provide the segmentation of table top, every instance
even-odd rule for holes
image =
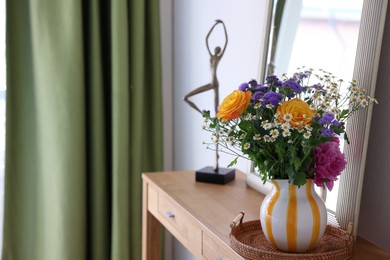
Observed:
[[[192,171],[171,171],[173,172],[145,173],[143,178],[160,190],[165,193],[177,202],[207,229],[225,243],[230,246],[230,225],[233,220],[241,211],[245,212],[244,221],[247,221],[259,219],[259,211],[264,195],[246,186],[246,175],[236,170],[236,179],[224,185],[204,183],[195,181],[195,173]],[[357,238],[352,260],[386,259],[390,259],[390,254],[383,251],[361,238]]]

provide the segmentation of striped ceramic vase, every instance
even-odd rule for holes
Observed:
[[[324,234],[327,222],[327,213],[325,204],[322,199],[318,196],[314,190],[313,180],[309,179],[305,185],[300,187],[288,183],[288,180],[272,180],[273,188],[271,192],[267,195],[262,203],[260,210],[260,220],[263,232],[268,240],[277,248],[284,251],[295,252],[303,252],[311,250],[317,245]]]

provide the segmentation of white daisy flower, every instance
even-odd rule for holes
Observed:
[[[227,137],[226,140],[228,142],[233,142],[234,138],[231,136],[229,137]]]
[[[278,112],[277,111],[274,115],[275,120],[276,119],[279,119],[280,117],[280,113]]]
[[[266,131],[267,130],[273,127],[274,126],[270,123],[265,123],[267,124],[263,125],[263,127]]]
[[[249,113],[245,115],[245,120],[252,120],[253,118],[252,114],[250,113]]]
[[[305,129],[309,131],[313,131],[311,130],[313,129],[311,125],[305,125]]]
[[[305,139],[309,139],[311,136],[311,132],[310,131],[306,131],[303,135],[303,136]]]
[[[336,108],[331,108],[330,111],[331,113],[336,114],[337,114],[337,112]]]
[[[270,135],[275,138],[277,138],[279,135],[279,131],[276,129],[274,129],[270,131]]]
[[[282,132],[282,136],[284,137],[291,136],[291,132],[287,129],[286,129]]]
[[[245,143],[244,146],[245,151],[246,150],[250,148],[250,143]]]
[[[255,109],[257,109],[261,107],[261,104],[260,103],[256,103],[254,106]]]
[[[263,122],[261,123],[263,128],[266,130],[270,129],[271,127],[272,129],[272,124],[268,122],[270,121],[266,120],[263,120],[265,121],[261,121]]]
[[[291,125],[287,122],[286,122],[281,125],[281,129],[285,130],[289,130],[291,127]]]
[[[273,108],[273,105],[271,104],[266,104],[266,108],[271,109]]]
[[[287,113],[283,115],[283,119],[287,122],[290,122],[292,119],[292,115],[289,113]]]
[[[261,135],[259,134],[254,134],[256,135],[252,138],[255,140],[260,140],[261,139]]]
[[[271,141],[271,137],[268,135],[264,135],[263,138],[265,142],[270,142]]]

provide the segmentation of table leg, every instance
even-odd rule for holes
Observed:
[[[161,251],[161,225],[159,221],[152,215],[148,209],[148,184],[144,180],[143,185],[143,191],[142,222],[143,220],[142,227],[142,260],[155,260],[160,259]]]

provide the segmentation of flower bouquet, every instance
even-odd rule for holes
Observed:
[[[290,184],[301,186],[305,184],[308,179],[313,179],[316,185],[325,186],[331,191],[334,182],[346,166],[346,157],[340,150],[340,137],[349,143],[348,137],[345,131],[346,122],[354,112],[377,101],[372,97],[366,95],[364,89],[357,86],[356,81],[349,82],[348,86],[344,86],[344,81],[323,70],[317,72],[312,69],[300,69],[290,77],[285,74],[279,79],[276,75],[267,76],[265,84],[260,84],[253,80],[241,84],[239,88],[226,97],[219,107],[216,117],[212,118],[209,111],[204,112],[205,122],[203,129],[212,132],[212,142],[207,144],[209,149],[214,143],[218,143],[220,151],[238,156],[227,167],[234,165],[239,157],[252,160],[264,182],[270,179],[288,179]]]
[[[209,112],[205,112],[206,123],[203,128],[213,133],[212,143],[208,143],[209,147],[217,142],[220,151],[236,155],[236,157],[228,167],[234,165],[240,156],[253,161],[263,181],[272,180],[273,190],[263,199],[260,209],[260,221],[265,237],[275,247],[281,250],[292,252],[306,252],[316,247],[324,234],[327,222],[326,206],[322,200],[314,191],[314,184],[332,190],[334,183],[346,166],[346,159],[340,148],[340,137],[349,143],[345,128],[346,122],[353,113],[377,101],[368,95],[353,81],[345,86],[343,80],[338,79],[328,72],[321,70],[318,73],[311,69],[300,69],[291,76],[282,75],[280,79],[274,75],[269,76],[264,84],[259,84],[254,80],[242,84],[222,101],[215,118],[211,117]]]

